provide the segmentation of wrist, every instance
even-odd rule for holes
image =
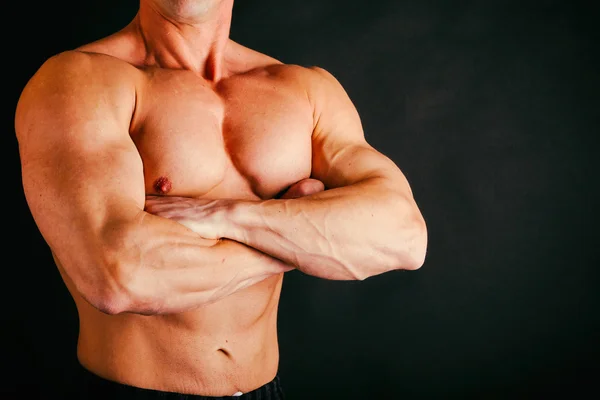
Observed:
[[[237,200],[228,200],[224,201],[222,206],[220,209],[220,220],[222,221],[223,231],[223,237],[243,243],[247,237],[244,227],[244,221],[247,217],[250,201],[235,199]]]
[[[227,207],[228,234],[230,233],[232,239],[251,246],[253,242],[253,233],[265,228],[265,223],[267,205],[276,200],[233,200]]]

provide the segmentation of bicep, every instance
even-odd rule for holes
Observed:
[[[42,235],[60,261],[72,265],[87,264],[95,249],[102,247],[101,238],[106,229],[121,219],[132,218],[135,213],[143,209],[144,193],[142,163],[128,132],[128,101],[121,91],[126,89],[115,89],[103,74],[89,79],[85,76],[86,68],[96,69],[85,63],[72,65],[73,60],[55,60],[40,69],[27,85],[18,103],[15,124],[21,161],[23,188],[29,208]]]
[[[312,137],[312,177],[321,180],[328,189],[346,186],[370,179],[381,178],[404,190],[411,191],[402,172],[392,160],[369,144],[365,137],[360,117],[356,108],[347,93],[338,80],[325,70],[318,68],[314,68],[319,84],[313,86],[312,101],[315,112],[315,125]]]
[[[109,220],[117,217],[130,218],[132,213],[143,208],[144,191],[141,162],[132,144],[116,141],[103,142],[98,137],[93,144],[83,139],[63,143],[59,138],[44,139],[44,149],[37,143],[21,153],[22,163],[22,178],[24,191],[29,208],[42,234],[50,245],[59,245],[64,237],[73,237],[72,244],[79,238],[83,240],[90,239],[90,235],[99,234]],[[36,137],[44,134],[44,129],[33,130],[31,137]]]

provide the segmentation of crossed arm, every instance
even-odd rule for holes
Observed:
[[[425,255],[425,226],[402,175],[393,163],[364,143],[357,116],[345,96],[324,94],[337,84],[322,71],[318,72],[331,88],[316,89],[313,97],[316,113],[313,160],[313,177],[323,182],[328,190],[296,199],[289,198],[257,202],[163,198],[158,201],[146,198],[144,191],[143,165],[128,131],[134,106],[136,70],[110,57],[70,52],[53,58],[43,65],[26,86],[17,105],[15,124],[21,160],[23,185],[27,201],[35,221],[57,261],[82,297],[102,312],[113,314],[125,312],[152,314],[180,312],[215,301],[269,277],[296,268],[312,275],[333,279],[361,279],[386,270],[418,267]],[[188,203],[186,218],[168,217],[165,207],[176,208]],[[355,132],[342,135],[331,134],[334,124],[340,124],[334,132]]]
[[[305,273],[322,278],[339,280],[362,279],[395,269],[418,269],[424,261],[427,240],[425,223],[412,195],[408,182],[398,167],[388,158],[370,146],[365,139],[358,113],[343,88],[333,76],[321,69],[314,68],[312,81],[307,84],[315,112],[316,122],[313,137],[312,172],[311,177],[324,183],[327,190],[297,198],[260,201],[228,200],[212,202],[200,199],[189,200],[170,197],[150,197],[146,203],[146,211],[179,221],[206,238],[228,238],[252,247],[288,263]]]

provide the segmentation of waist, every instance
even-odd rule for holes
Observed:
[[[231,391],[224,394],[204,394],[208,392],[194,391],[182,392],[159,390],[130,385],[101,377],[88,369],[81,364],[79,364],[77,380],[78,384],[73,390],[77,396],[76,398],[84,398],[89,400],[100,399],[146,399],[150,400],[155,399],[170,400],[182,399],[184,394],[186,399],[205,400],[227,397],[243,400],[245,399],[280,400],[284,397],[279,377],[276,373],[273,378],[268,380],[252,389],[245,392],[239,391]]]
[[[279,356],[275,318],[263,319],[242,330],[231,330],[217,329],[213,326],[191,330],[186,325],[168,324],[159,318],[133,315],[134,323],[110,324],[86,326],[84,318],[81,323],[77,354],[80,363],[92,372],[107,379],[129,385],[158,390],[182,393],[196,393],[214,396],[250,391],[274,377],[278,367]]]

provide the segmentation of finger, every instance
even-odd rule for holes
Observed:
[[[316,179],[311,178],[307,178],[300,181],[292,185],[281,197],[281,199],[289,199],[302,197],[314,194],[320,192],[324,190],[324,184],[320,181]]]

